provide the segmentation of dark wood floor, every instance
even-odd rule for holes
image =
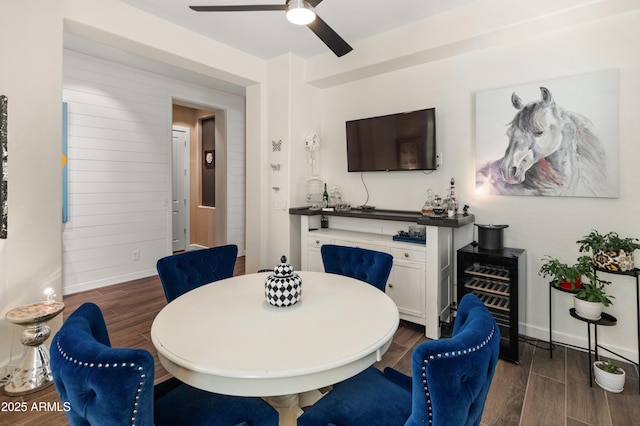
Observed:
[[[628,377],[624,392],[620,394],[607,393],[595,385],[590,389],[588,381],[588,362],[586,353],[562,347],[555,348],[553,359],[549,359],[546,342],[539,342],[539,348],[529,342],[523,344],[521,361],[519,365],[500,360],[498,365],[485,408],[482,425],[542,425],[577,426],[582,425],[627,426],[640,424],[640,400],[637,371],[629,365],[626,369]],[[150,327],[155,316],[166,303],[161,285],[157,276],[66,296],[65,318],[87,300],[99,305],[103,311],[113,346],[143,348],[149,350],[156,358],[156,384],[170,376],[159,363],[150,336]],[[56,389],[52,386],[37,393],[20,397],[0,396],[0,425],[67,425],[65,413],[54,411],[53,404],[46,407],[39,404],[59,401]],[[414,324],[402,322],[394,338],[394,342],[377,367],[391,366],[407,374],[411,373],[411,353],[413,348],[424,341],[423,328]],[[27,412],[10,412],[8,402],[27,402]],[[236,267],[236,274],[244,273],[244,263],[241,258]]]

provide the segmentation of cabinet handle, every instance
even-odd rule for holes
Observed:
[[[405,258],[409,258],[410,257],[409,253],[404,253]]]
[[[393,288],[393,284],[389,283],[388,286],[391,288]]]
[[[316,240],[316,244],[319,244],[321,242],[318,240]]]

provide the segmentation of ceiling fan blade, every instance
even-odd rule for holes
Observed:
[[[316,6],[322,2],[322,0],[306,0],[311,6],[315,8]]]
[[[286,5],[223,5],[221,6],[188,6],[193,10],[199,12],[232,12],[257,11],[279,11],[286,10]]]
[[[316,18],[311,23],[306,25],[339,57],[340,57],[348,53],[354,49],[341,37],[324,21],[320,17],[316,15]]]

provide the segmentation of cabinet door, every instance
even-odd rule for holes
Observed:
[[[320,272],[324,272],[324,266],[322,261],[321,252],[321,248],[323,244],[328,244],[332,241],[327,236],[311,235],[307,239],[307,249],[306,264],[304,261],[302,265],[303,270],[313,271]]]
[[[397,259],[394,259],[393,265],[388,284],[391,288],[389,294],[393,299],[397,306],[400,313],[415,316],[421,318],[425,318],[425,273],[426,269],[424,263],[410,262]]]
[[[311,247],[311,245],[308,249],[308,261],[307,270],[311,271],[320,272],[324,272],[324,267],[321,255],[321,252],[319,248]]]

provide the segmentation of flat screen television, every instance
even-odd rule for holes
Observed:
[[[437,165],[436,160],[436,139],[435,108],[375,117],[346,121],[346,134],[348,169],[349,172],[378,171],[435,170]]]

